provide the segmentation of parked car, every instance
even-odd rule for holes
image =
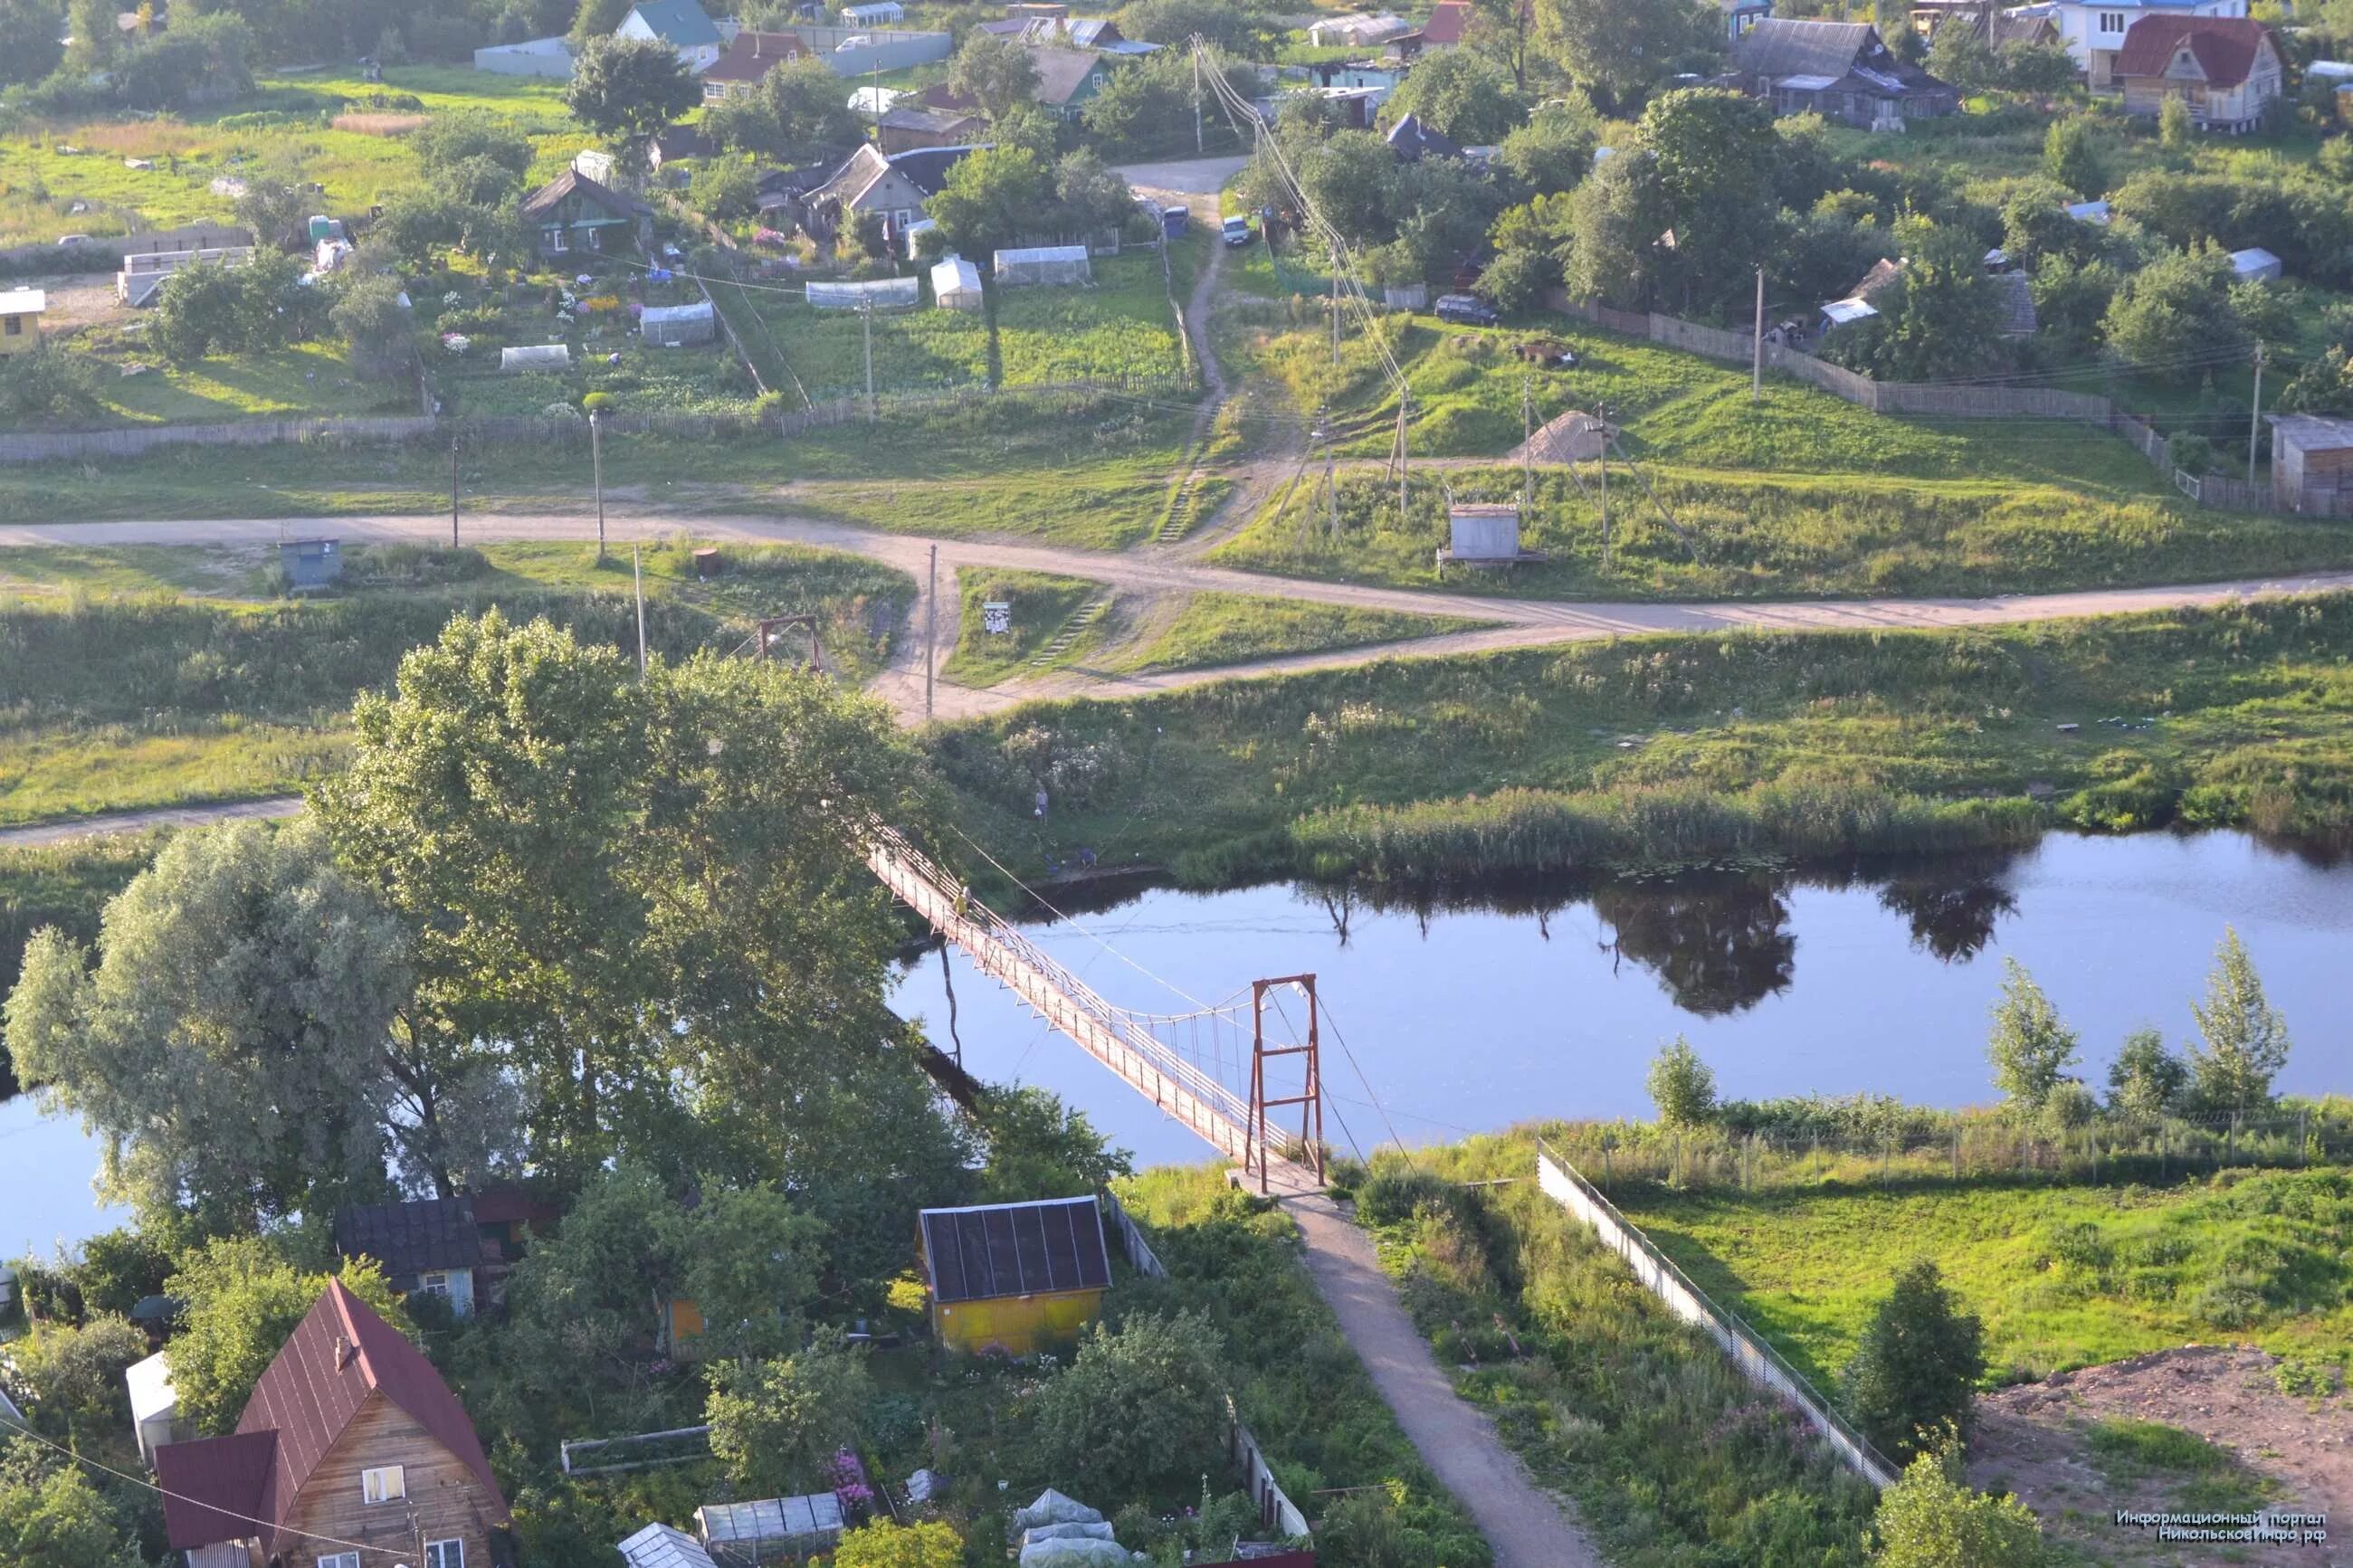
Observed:
[[[1252,241],[1253,235],[1247,217],[1240,215],[1224,217],[1221,226],[1221,234],[1224,243],[1230,247],[1245,247]]]
[[[82,245],[88,243],[91,237],[86,234],[67,234],[59,237],[56,243],[57,247],[63,247]]]
[[[1451,323],[1489,326],[1499,325],[1501,318],[1497,311],[1475,296],[1464,294],[1450,294],[1441,297],[1435,302],[1434,310],[1439,319]]]

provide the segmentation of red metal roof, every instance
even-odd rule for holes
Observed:
[[[156,1451],[160,1484],[188,1496],[175,1518],[167,1502],[167,1527],[174,1547],[184,1548],[259,1534],[267,1552],[327,1452],[371,1395],[380,1394],[417,1421],[480,1481],[494,1524],[507,1522],[505,1504],[470,1419],[426,1356],[338,1281],[332,1279],[261,1376],[242,1414],[235,1436],[163,1446]],[[262,1521],[259,1525],[227,1517],[232,1513]]]
[[[2179,47],[2187,44],[2208,85],[2228,89],[2244,83],[2270,29],[2251,18],[2156,15],[2140,17],[2127,31],[2114,69],[2118,77],[2153,78],[2165,76]]]
[[[258,1432],[167,1444],[155,1448],[154,1466],[158,1487],[164,1490],[164,1511],[168,1543],[175,1550],[187,1550],[223,1542],[250,1538],[262,1532],[262,1491],[269,1472],[277,1442],[274,1433]]]
[[[1466,35],[1472,15],[1472,8],[1467,0],[1440,0],[1419,35],[1425,47],[1455,45],[1461,43]]]
[[[702,73],[702,79],[727,82],[758,82],[779,64],[811,52],[795,32],[763,32],[746,29],[740,31],[722,57]]]

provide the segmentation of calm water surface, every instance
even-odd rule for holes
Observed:
[[[1870,1090],[1947,1107],[1991,1100],[1983,1041],[2004,955],[2026,963],[2084,1039],[2084,1075],[2097,1084],[2124,1034],[2154,1024],[2177,1046],[2195,1029],[2189,1008],[2226,924],[2236,925],[2293,1032],[2295,1052],[2278,1087],[2295,1093],[2353,1089],[2353,1034],[2344,999],[2353,959],[2353,866],[2327,866],[2233,834],[2101,839],[2052,837],[2029,854],[1864,879],[1734,878],[1428,909],[1378,907],[1364,896],[1272,886],[1205,896],[1157,889],[1082,915],[1082,924],[1033,927],[1039,942],[1114,1003],[1158,1013],[1187,1008],[1155,978],[1217,1002],[1255,977],[1315,972],[1327,1011],[1326,1079],[1335,1143],[1439,1140],[1535,1117],[1648,1114],[1642,1079],[1659,1042],[1680,1032],[1711,1062],[1728,1097]],[[908,966],[895,1002],[984,1079],[1033,1083],[1060,1092],[1145,1163],[1203,1158],[1198,1143],[955,957],[954,1033],[937,952]],[[88,1186],[96,1153],[73,1123],[44,1120],[22,1100],[0,1106],[0,1256],[107,1228],[121,1217],[95,1207]]]

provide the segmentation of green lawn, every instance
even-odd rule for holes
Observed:
[[[2234,1172],[2170,1188],[1968,1185],[1924,1192],[1649,1195],[1626,1199],[1623,1210],[1705,1290],[1734,1306],[1824,1387],[1849,1357],[1895,1265],[1913,1256],[1931,1258],[1985,1323],[1989,1383],[2024,1379],[2201,1340],[2249,1340],[2278,1353],[2341,1353],[2353,1336],[2353,1269],[2347,1265],[2348,1226],[2353,1226],[2353,1180],[2343,1169],[2260,1173]]]
[[[1026,672],[1080,607],[1109,593],[1104,584],[1090,580],[1022,571],[963,569],[956,572],[958,616],[955,649],[940,669],[944,679],[967,687],[988,687]],[[1055,664],[1067,663],[1101,641],[1112,620],[1106,616],[1055,658]],[[988,633],[984,625],[984,605],[993,600],[1010,604],[1011,631],[1002,635]]]
[[[108,413],[100,424],[222,423],[246,419],[417,413],[417,402],[409,382],[364,383],[353,375],[344,345],[339,342],[309,342],[252,354],[210,356],[187,364],[174,364],[144,350],[137,338],[106,331],[79,334],[69,340],[73,351],[97,359],[101,367],[100,391]],[[121,374],[126,363],[145,366],[138,374]]]
[[[2353,601],[2338,597],[1952,634],[1875,632],[1641,637],[1497,655],[1390,662],[1186,690],[1124,703],[1043,702],[948,731],[938,754],[966,800],[967,827],[1007,860],[1090,844],[1107,858],[1158,864],[1201,886],[1256,876],[1360,873],[1406,881],[1912,850],[2030,840],[2055,821],[2116,830],[2180,820],[2317,834],[2353,823]],[[1050,734],[1057,754],[1091,757],[1088,787],[1060,796],[1050,828],[1031,824],[1014,738],[1036,728]]]
[[[1751,473],[1646,466],[1639,477],[1614,464],[1607,493],[1611,555],[1605,574],[1598,465],[1540,471],[1522,522],[1522,545],[1549,559],[1501,571],[1440,570],[1434,552],[1446,539],[1446,499],[1517,500],[1524,482],[1518,468],[1425,470],[1410,515],[1400,525],[1393,484],[1376,472],[1342,476],[1337,533],[1324,521],[1322,498],[1305,488],[1271,506],[1211,555],[1216,563],[1291,575],[1529,596],[1661,599],[2000,594],[2132,584],[2200,582],[2353,565],[2353,532],[2337,523],[2215,512],[2152,495],[2123,496],[2017,481],[1895,479],[1877,474]]]
[[[1462,617],[1419,616],[1266,597],[1208,592],[1191,595],[1175,621],[1145,645],[1118,660],[1116,668],[1137,673],[1155,673],[1239,664],[1276,656],[1314,653],[1448,634],[1490,625]]]

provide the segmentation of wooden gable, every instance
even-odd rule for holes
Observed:
[[[279,1536],[299,1542],[303,1535],[327,1537],[411,1554],[421,1563],[426,1543],[454,1539],[462,1542],[465,1568],[491,1568],[491,1530],[505,1519],[505,1506],[470,1467],[400,1405],[378,1390],[370,1394],[306,1479],[293,1502]],[[363,1472],[394,1466],[401,1468],[401,1497],[373,1503],[364,1500]]]

